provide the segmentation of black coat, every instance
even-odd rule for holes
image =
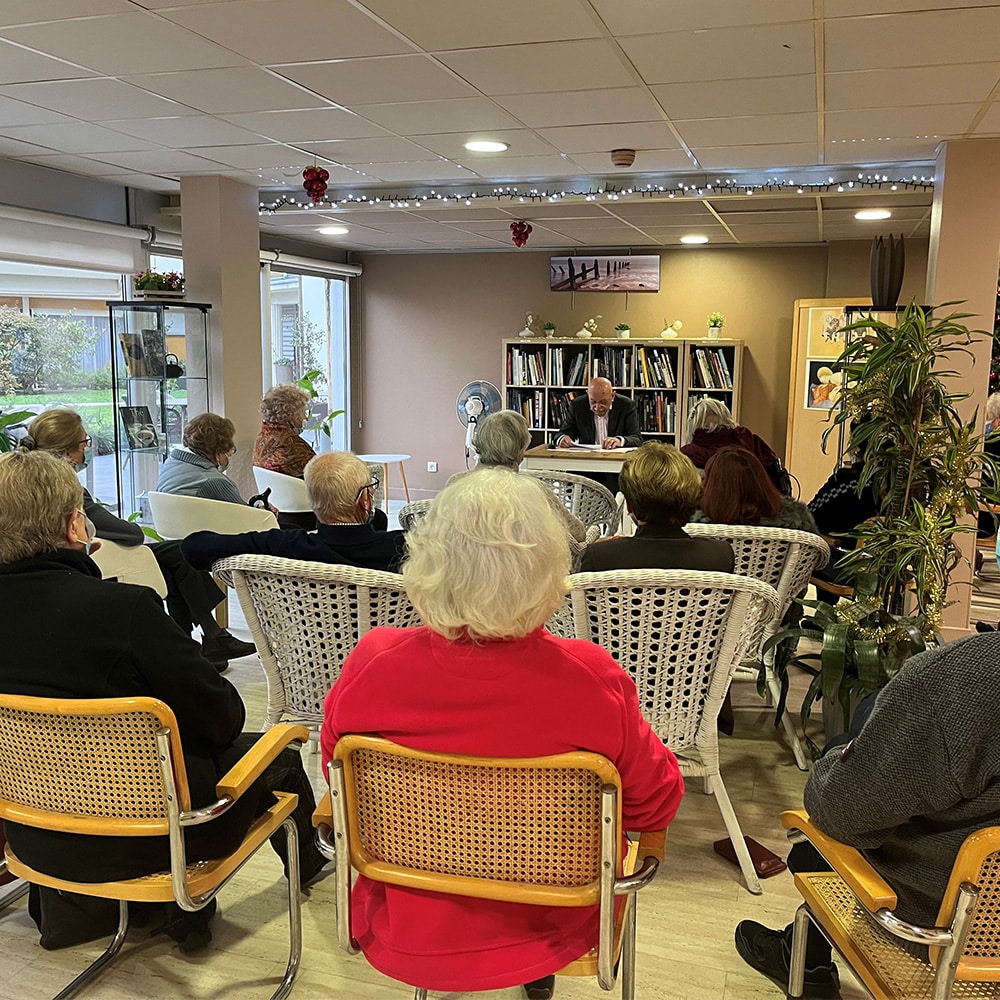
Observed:
[[[624,447],[637,447],[642,444],[641,430],[634,402],[626,396],[616,395],[608,414],[608,436],[624,438]],[[584,394],[571,400],[569,418],[565,421],[560,432],[583,444],[597,444],[595,419],[590,407],[589,398]]]
[[[178,719],[193,807],[214,802],[216,782],[241,756],[232,745],[241,732],[246,714],[238,691],[201,655],[199,645],[177,627],[164,612],[158,596],[144,587],[102,580],[97,565],[80,551],[64,549],[0,566],[0,605],[5,609],[4,654],[0,661],[0,692],[38,697],[87,698],[150,696],[163,700]],[[169,865],[166,838],[108,838],[44,831],[7,823],[7,835],[13,850],[27,863],[63,877],[91,881],[129,876]],[[193,858],[219,856],[240,840],[257,807],[253,793],[219,822],[189,829],[187,842]]]
[[[680,569],[702,571],[733,572],[734,556],[730,543],[720,539],[690,537],[681,528],[666,528],[647,524],[639,526],[633,537],[617,537],[595,542],[584,551],[579,571],[584,572],[625,569]]]

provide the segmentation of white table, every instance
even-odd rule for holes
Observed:
[[[551,449],[543,445],[528,450],[525,454],[523,464],[525,469],[571,472],[599,472],[616,473],[621,470],[627,451],[623,453],[619,450],[600,451],[565,449]]]
[[[383,491],[384,509],[388,514],[389,496],[388,481],[389,479],[388,470],[389,464],[398,464],[406,502],[410,501],[403,463],[413,457],[408,454],[362,454],[356,456],[366,463],[382,465],[384,473],[383,480]]]

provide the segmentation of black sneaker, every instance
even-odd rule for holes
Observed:
[[[551,1000],[555,991],[555,975],[550,975],[523,985],[522,988],[526,1000]]]
[[[224,633],[218,636],[202,639],[202,651],[204,656],[214,662],[239,658],[255,654],[257,650],[253,643],[243,641],[228,633]]]
[[[998,626],[993,623],[982,621],[978,621],[975,625],[976,633],[988,633],[997,631]]]
[[[767,977],[787,995],[790,963],[790,951],[785,931],[770,929],[754,921],[744,920],[738,924],[735,933],[735,947],[741,958],[756,971]],[[839,974],[835,965],[831,963],[805,969],[803,997],[809,1000],[840,1000]]]

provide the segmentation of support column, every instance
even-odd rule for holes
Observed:
[[[1000,146],[999,139],[977,139],[944,142],[938,147],[925,303],[936,305],[954,300],[962,303],[954,308],[973,314],[966,323],[971,327],[992,332],[1000,258]],[[977,406],[979,431],[983,431],[991,349],[991,336],[980,336],[972,348],[973,357],[957,354],[948,359],[948,367],[958,371],[960,378],[952,381],[971,394],[958,408],[967,420]],[[972,571],[971,565],[962,565],[952,573],[947,599],[956,603],[945,611],[943,634],[948,640],[969,633]],[[959,535],[959,545],[971,564],[974,557],[974,534]]]
[[[260,424],[259,406],[262,386],[261,316],[258,203],[257,188],[221,176],[194,176],[181,178],[181,219],[187,296],[192,300],[211,303],[210,332],[211,397],[214,411],[229,417],[235,423],[238,454],[233,463],[233,475],[245,497],[254,494],[249,458]]]

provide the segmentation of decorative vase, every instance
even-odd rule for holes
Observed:
[[[617,339],[630,339],[630,328],[625,330],[617,330],[615,331]]]
[[[576,337],[580,339],[590,339],[592,335],[591,332],[584,329],[582,329],[576,332]]]
[[[544,335],[546,339],[550,339],[554,337],[555,333],[555,328],[546,328],[544,331]]]
[[[275,376],[276,384],[287,384],[293,382],[293,368],[289,365],[275,365]]]
[[[535,336],[534,331],[527,327],[526,327],[519,332],[518,336],[522,338],[530,338]]]
[[[873,239],[870,260],[870,286],[872,301],[872,308],[877,311],[890,311],[896,308],[902,285],[905,263],[904,240],[901,233],[897,242],[891,234],[887,242],[881,235]]]
[[[708,326],[708,337],[711,339],[720,339],[722,334],[722,326]]]
[[[660,338],[665,339],[672,339],[677,338],[678,335],[675,329],[667,328],[660,332]]]

